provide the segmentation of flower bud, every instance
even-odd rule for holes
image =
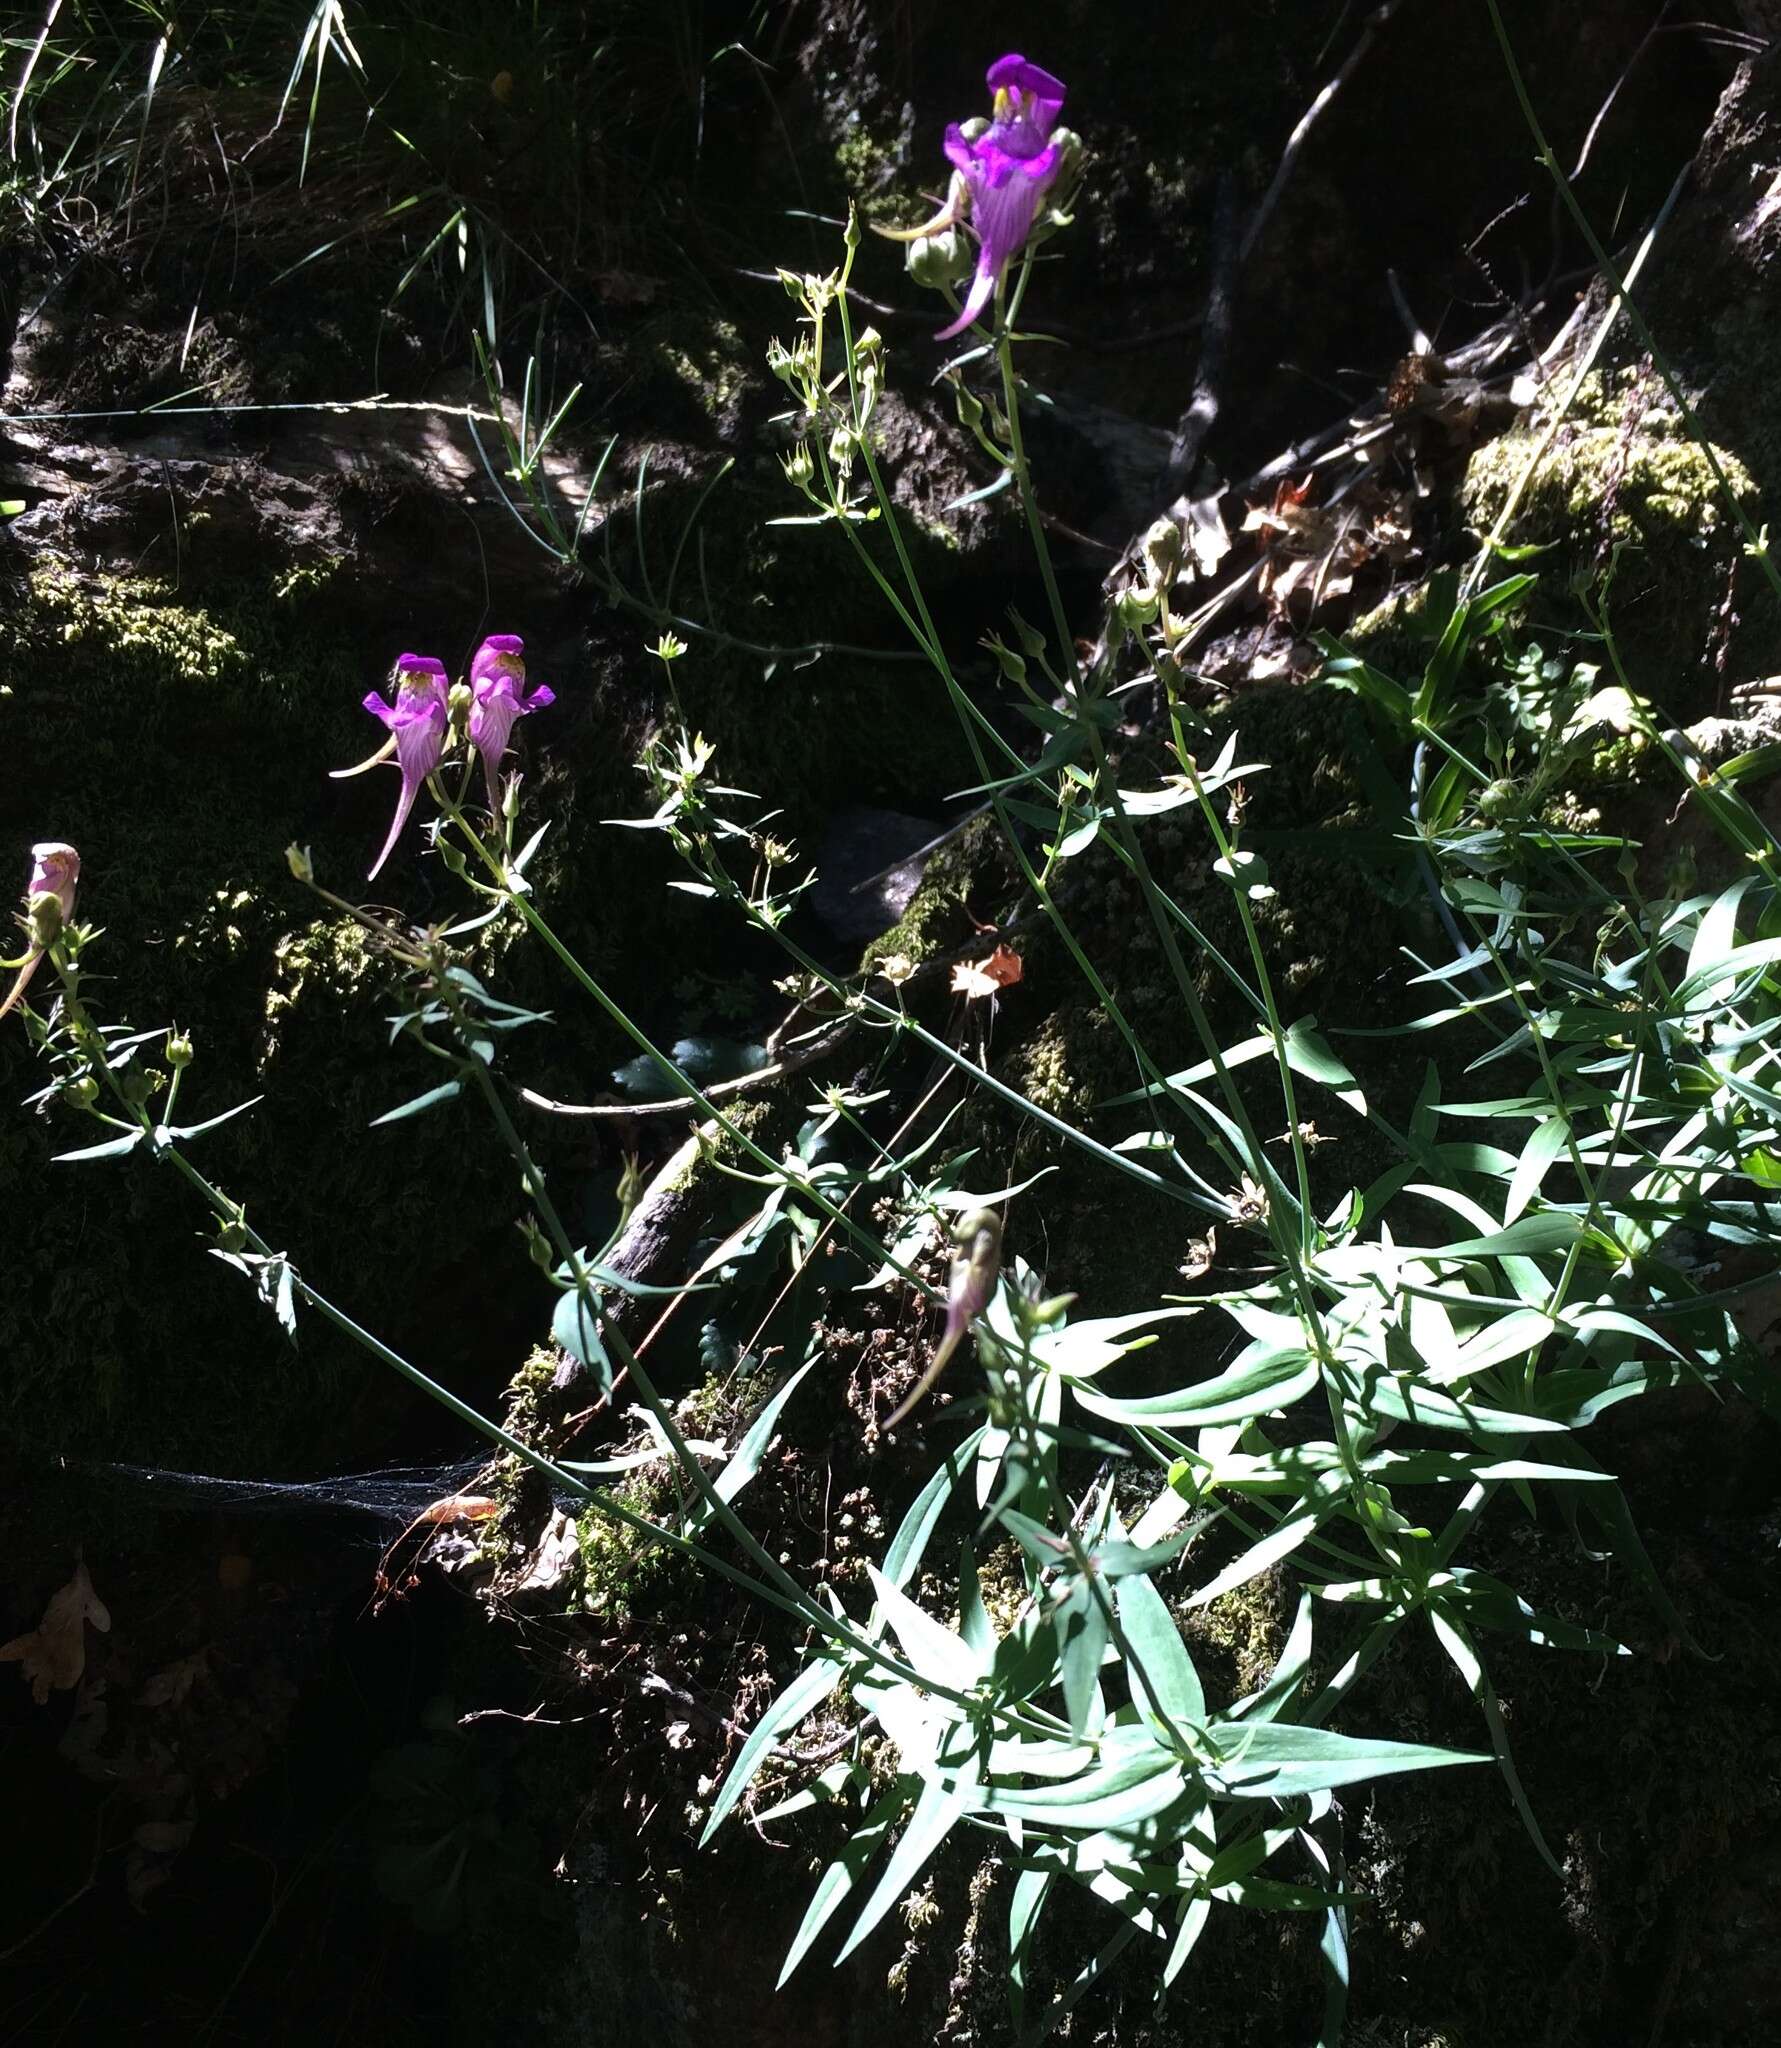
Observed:
[[[165,1057],[168,1066],[176,1071],[190,1065],[195,1055],[193,1044],[189,1036],[175,1032],[170,1032],[166,1042]]]
[[[802,490],[808,487],[814,475],[814,463],[807,443],[800,441],[789,456],[783,461],[782,467],[789,482],[796,488]]]
[[[1166,516],[1157,519],[1147,531],[1142,542],[1143,553],[1155,573],[1157,580],[1165,586],[1175,580],[1183,562],[1183,538],[1179,527],[1173,519]]]
[[[60,1091],[62,1098],[72,1106],[83,1109],[91,1107],[97,1101],[100,1090],[98,1080],[90,1074],[83,1074],[64,1083]]]
[[[286,849],[287,864],[294,879],[306,885],[314,884],[315,875],[310,849],[298,846],[294,841]]]
[[[1085,152],[1082,138],[1077,132],[1066,127],[1058,126],[1051,131],[1050,144],[1059,151],[1057,168],[1053,176],[1052,189],[1067,197],[1081,170]]]
[[[1025,1309],[1025,1319],[1033,1330],[1053,1328],[1061,1324],[1078,1297],[1074,1292],[1061,1295],[1036,1299]]]
[[[461,739],[467,728],[470,712],[475,700],[471,685],[461,681],[451,686],[447,696],[448,730],[454,740]]]
[[[72,917],[80,868],[79,854],[74,847],[63,842],[41,842],[31,847],[32,869],[27,890],[28,898],[43,892],[53,893],[60,904],[64,922]]]

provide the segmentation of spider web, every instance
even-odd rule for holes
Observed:
[[[294,1516],[339,1515],[364,1518],[393,1530],[407,1525],[433,1502],[466,1489],[489,1461],[484,1455],[454,1461],[387,1466],[361,1472],[302,1480],[261,1480],[218,1476],[130,1463],[109,1463],[97,1469],[143,1490],[171,1508]]]

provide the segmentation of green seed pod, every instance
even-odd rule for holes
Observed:
[[[32,946],[40,950],[47,950],[61,934],[65,922],[61,899],[55,891],[46,889],[34,893],[29,899],[26,918],[28,935]]]
[[[959,284],[972,269],[973,257],[965,238],[956,226],[950,226],[935,234],[918,238],[908,244],[905,259],[907,273],[917,285],[934,290]]]
[[[1147,585],[1131,585],[1119,592],[1114,601],[1113,608],[1116,619],[1128,633],[1137,634],[1156,620],[1161,608],[1157,590]]]

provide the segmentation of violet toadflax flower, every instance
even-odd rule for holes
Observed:
[[[981,1209],[968,1214],[954,1233],[960,1249],[953,1263],[949,1281],[947,1314],[943,1334],[931,1361],[920,1380],[881,1428],[886,1431],[896,1428],[937,1381],[974,1319],[986,1309],[995,1294],[1002,1264],[1002,1224],[995,1210]]]
[[[982,132],[970,137],[958,122],[948,126],[944,148],[969,195],[971,223],[980,241],[975,271],[960,316],[938,335],[947,340],[967,329],[982,313],[1012,258],[1023,248],[1064,158],[1061,144],[1050,139],[1065,99],[1064,84],[1017,53],[1002,56],[988,71],[987,83],[993,95],[993,118]]]
[[[442,756],[448,724],[447,677],[443,664],[436,659],[405,652],[398,659],[393,672],[394,700],[388,703],[377,691],[366,694],[363,707],[386,725],[390,737],[377,753],[354,768],[334,772],[336,779],[355,775],[393,755],[400,770],[401,784],[396,810],[386,841],[366,879],[374,879],[386,862],[409,815],[422,784],[437,769]]]
[[[29,947],[12,987],[0,1005],[0,1019],[10,1012],[22,998],[45,952],[72,918],[80,869],[80,857],[74,846],[60,842],[44,842],[32,846],[32,869],[26,895],[26,913],[24,921]]]
[[[474,655],[469,678],[473,699],[468,722],[468,736],[485,765],[491,808],[499,813],[498,765],[510,748],[512,727],[517,718],[555,702],[554,692],[540,683],[527,692],[522,637],[504,633],[487,637]]]

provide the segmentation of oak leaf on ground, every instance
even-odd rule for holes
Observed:
[[[86,1662],[84,1627],[88,1620],[102,1632],[110,1630],[110,1612],[96,1594],[84,1562],[77,1562],[73,1577],[50,1598],[38,1627],[0,1646],[0,1662],[18,1661],[39,1705],[47,1702],[51,1689],[71,1690],[80,1682]]]

